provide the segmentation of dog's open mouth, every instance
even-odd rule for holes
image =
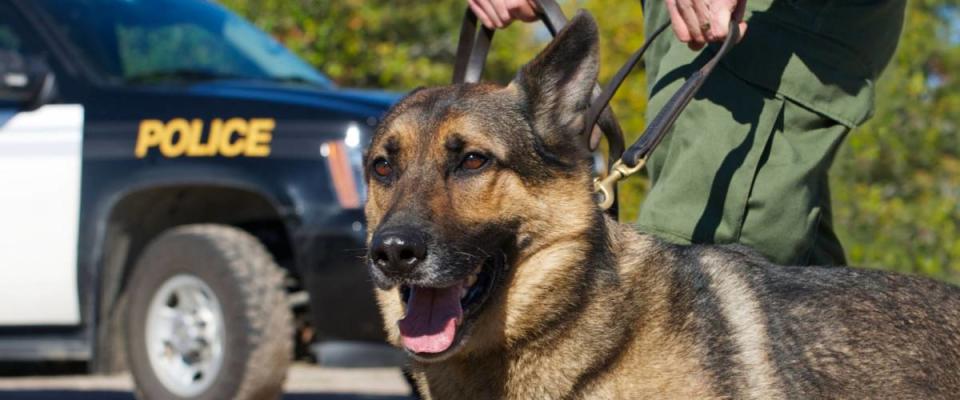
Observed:
[[[440,288],[410,286],[404,285],[400,287],[400,292],[406,307],[406,314],[398,323],[403,346],[412,353],[421,358],[438,358],[453,352],[458,342],[463,340],[465,328],[464,323],[479,312],[492,290],[499,271],[499,258],[491,257],[476,268],[471,275],[452,286]]]

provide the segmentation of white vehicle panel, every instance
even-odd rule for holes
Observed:
[[[30,112],[18,112],[0,109],[0,325],[77,325],[80,321],[77,281],[77,246],[80,207],[83,113],[82,105],[47,105]]]

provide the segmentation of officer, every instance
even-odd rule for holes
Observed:
[[[741,243],[752,247],[777,263],[791,265],[844,265],[844,251],[833,229],[828,172],[841,142],[850,131],[872,116],[875,81],[894,54],[903,23],[906,0],[658,0],[646,2],[644,10],[646,35],[669,20],[677,40],[661,38],[652,45],[645,58],[649,97],[647,117],[652,118],[692,72],[701,67],[714,53],[713,45],[702,52],[691,51],[726,38],[730,18],[741,20],[742,41],[724,58],[645,165],[653,184],[640,210],[639,229],[676,243]],[[537,19],[535,0],[467,0],[471,8],[486,27],[503,28],[513,20],[532,21]]]

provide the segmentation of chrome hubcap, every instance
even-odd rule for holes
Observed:
[[[194,276],[180,273],[164,282],[151,301],[147,314],[146,345],[151,366],[163,385],[174,394],[185,397],[198,395],[208,388],[218,374],[223,362],[223,349],[225,341],[224,323],[220,303],[209,286]]]

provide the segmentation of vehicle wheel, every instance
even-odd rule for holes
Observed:
[[[127,318],[127,355],[137,388],[137,396],[142,399],[265,399],[280,397],[292,351],[292,316],[286,301],[281,270],[260,242],[242,230],[220,225],[187,225],[166,231],[150,243],[139,259],[127,288],[130,300]]]

